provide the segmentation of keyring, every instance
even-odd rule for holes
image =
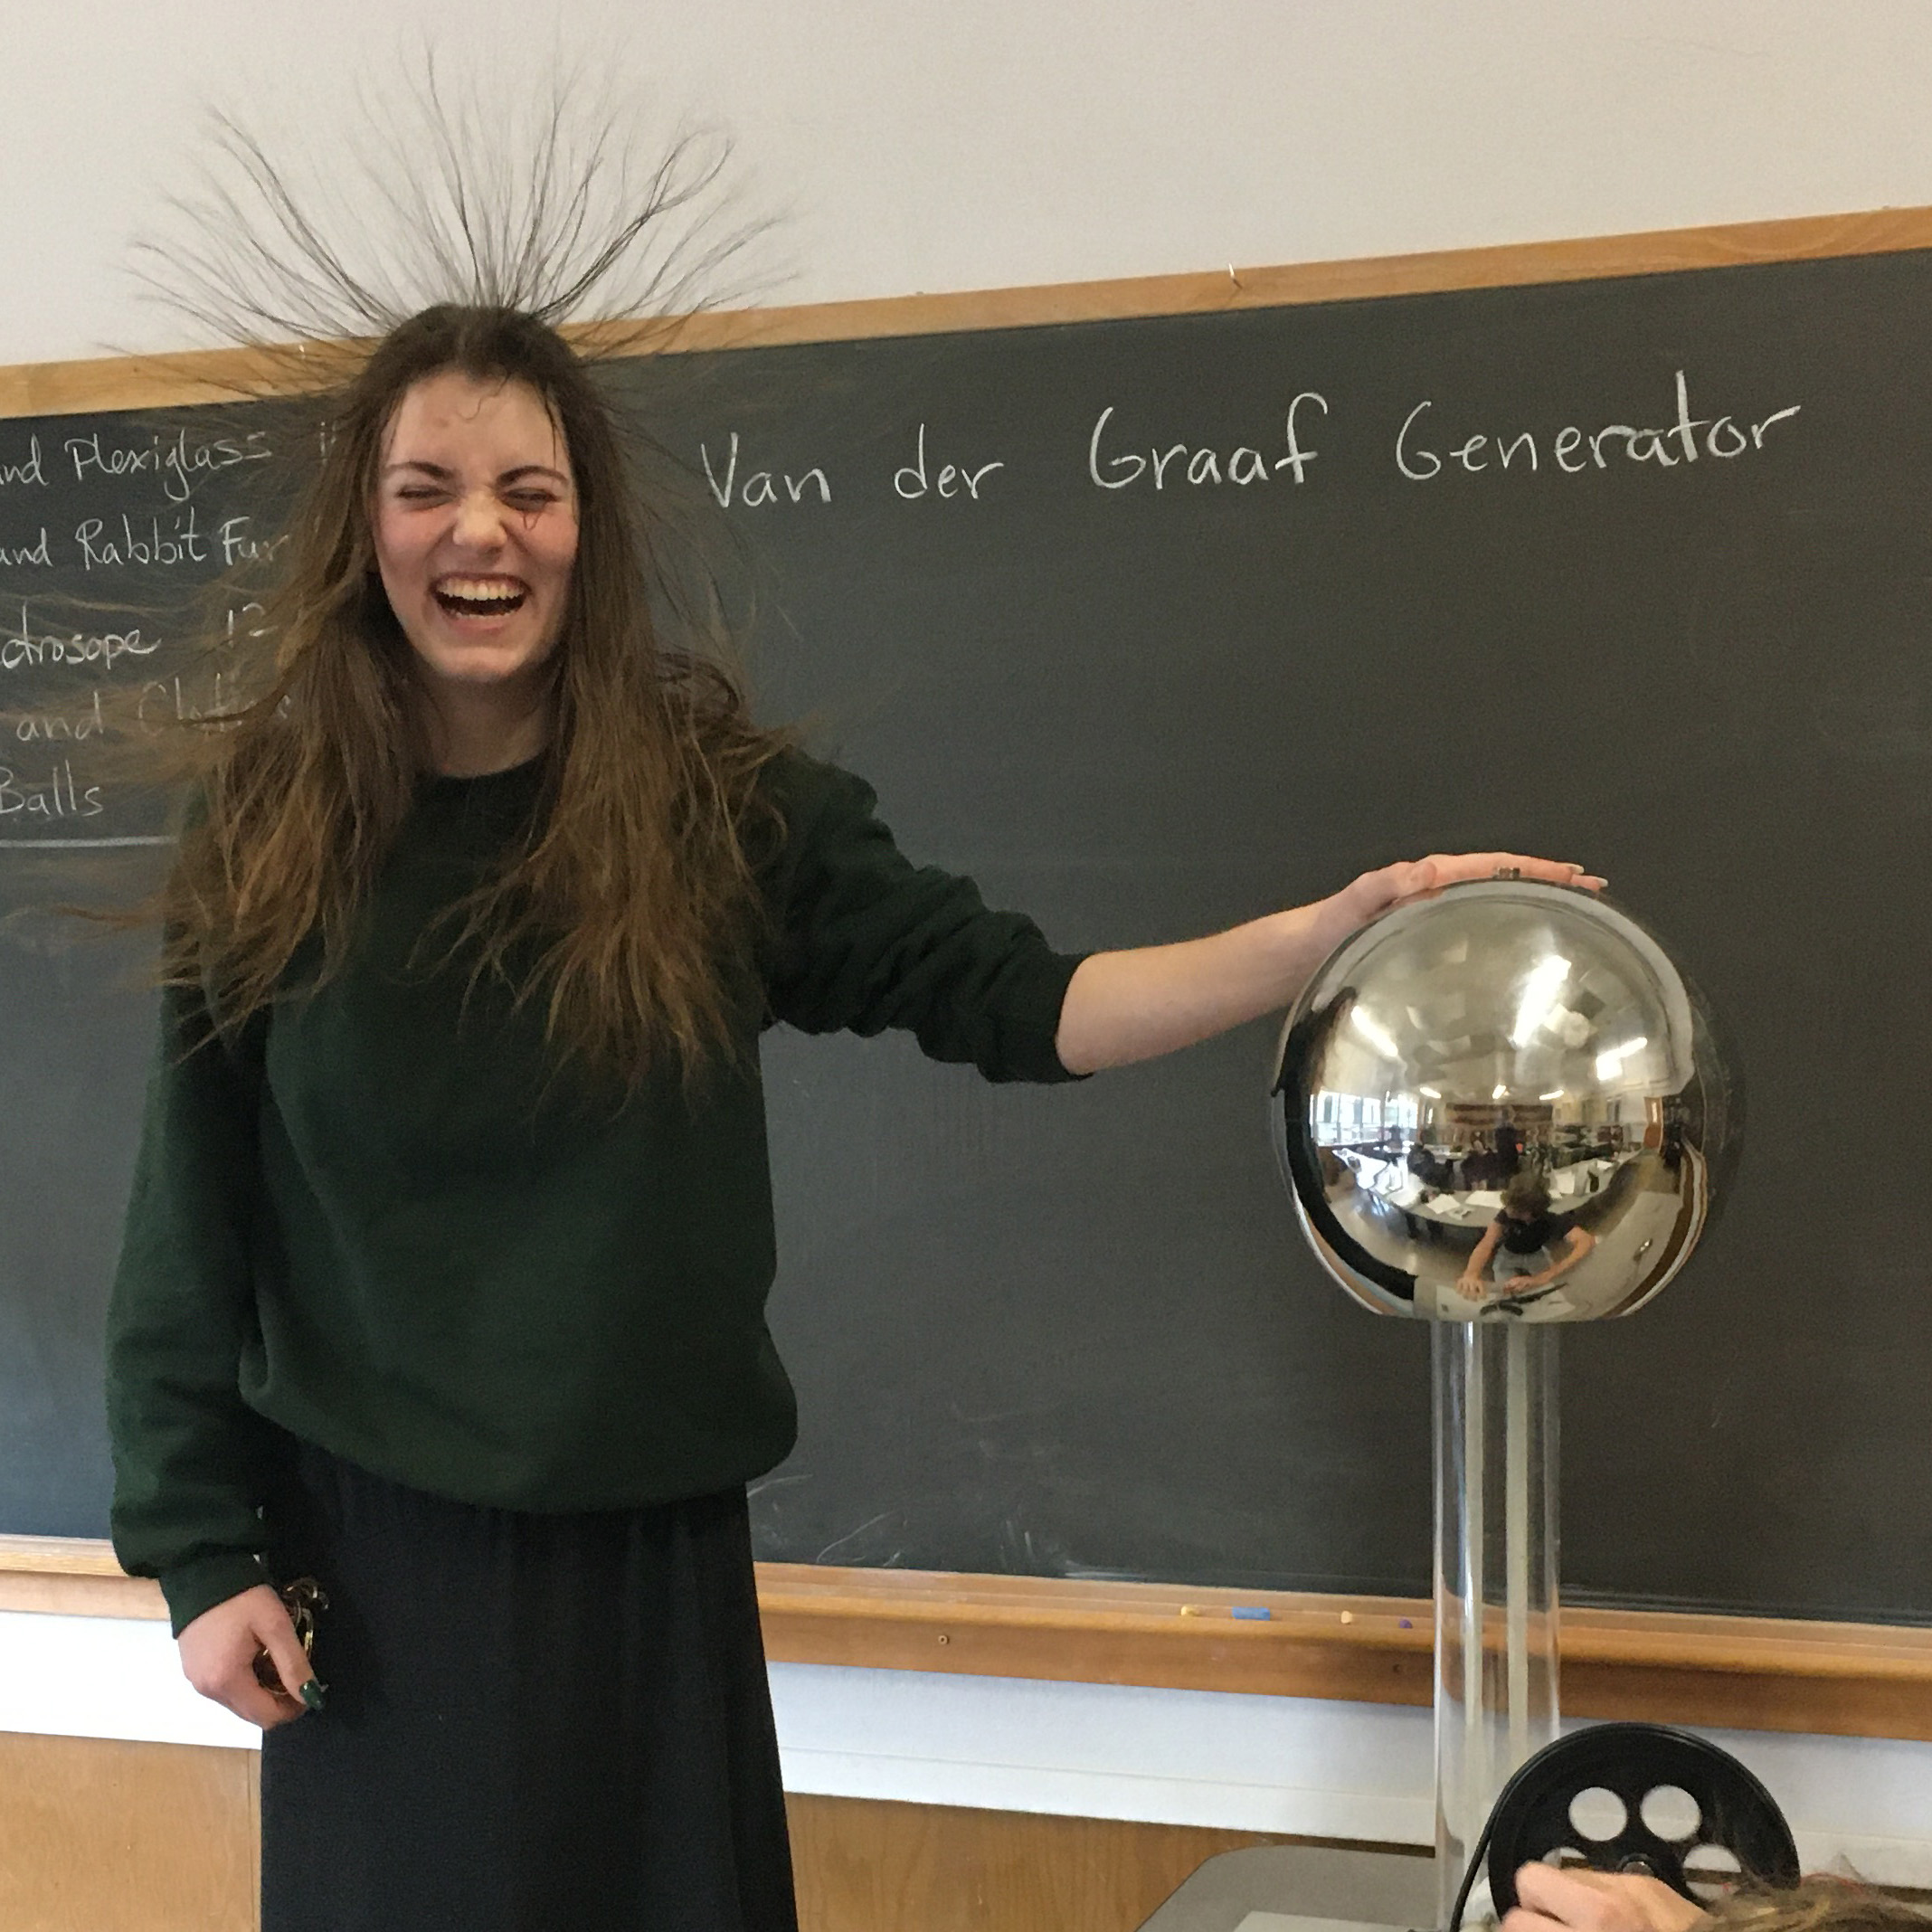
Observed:
[[[312,1660],[317,1613],[328,1607],[328,1598],[314,1577],[302,1577],[279,1587],[278,1594],[287,1610],[306,1659]],[[259,1652],[253,1662],[254,1676],[264,1688],[286,1696],[277,1668],[266,1648]],[[315,1679],[318,1690],[325,1691],[327,1687]]]

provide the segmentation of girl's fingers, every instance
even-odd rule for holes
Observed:
[[[259,1633],[282,1691],[298,1710],[316,1707],[313,1700],[320,1695],[313,1669],[286,1613],[278,1620],[266,1620],[268,1626]],[[305,1698],[304,1691],[306,1686],[315,1686]]]
[[[243,1672],[233,1683],[217,1693],[214,1700],[245,1720],[267,1730],[303,1714],[304,1708],[300,1703],[262,1687],[251,1670]]]

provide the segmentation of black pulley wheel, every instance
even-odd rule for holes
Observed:
[[[1687,1898],[1697,1899],[1686,1870],[1708,1847],[1731,1854],[1745,1878],[1771,1886],[1795,1886],[1800,1875],[1795,1845],[1781,1810],[1757,1778],[1730,1754],[1689,1732],[1650,1723],[1610,1721],[1558,1739],[1529,1758],[1505,1785],[1492,1814],[1487,1872],[1497,1917],[1516,1904],[1515,1872],[1527,1862],[1581,1862],[1604,1872],[1643,1872],[1660,1879]]]

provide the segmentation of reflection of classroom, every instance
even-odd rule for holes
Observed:
[[[1365,1236],[1377,1256],[1417,1276],[1417,1314],[1456,1312],[1441,1296],[1442,1249],[1466,1255],[1502,1209],[1504,1188],[1521,1172],[1535,1172],[1548,1190],[1551,1210],[1591,1233],[1617,1269],[1581,1267],[1538,1301],[1534,1319],[1567,1319],[1623,1312],[1591,1296],[1591,1275],[1624,1280],[1649,1252],[1663,1257],[1679,1246],[1680,1220],[1700,1212],[1700,1189],[1681,1190],[1686,1152],[1681,1106],[1658,1095],[1548,1093],[1523,1101],[1500,1096],[1485,1103],[1450,1101],[1425,1084],[1412,1091],[1357,1094],[1324,1088],[1312,1097],[1312,1119],[1327,1197],[1349,1226]],[[1640,1300],[1662,1284],[1654,1271],[1645,1271]]]

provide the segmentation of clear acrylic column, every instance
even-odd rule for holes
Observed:
[[[1432,1327],[1435,1437],[1435,1768],[1438,1927],[1445,1927],[1473,1847],[1500,1790],[1516,1767],[1557,1734],[1558,1546],[1558,1326],[1505,1320],[1440,1321]]]

